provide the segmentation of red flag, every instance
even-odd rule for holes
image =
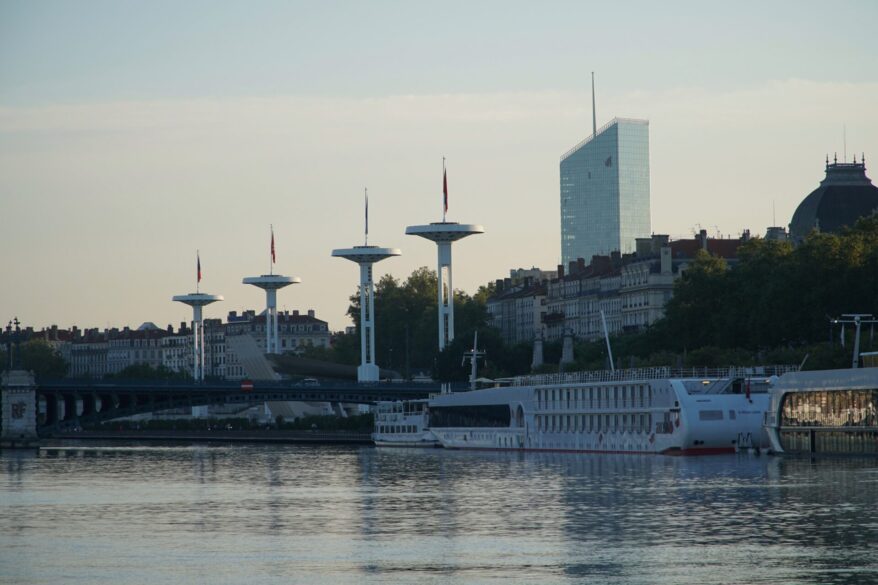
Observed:
[[[197,253],[197,281],[199,284],[202,278],[202,274],[200,262],[200,253]]]
[[[447,172],[443,169],[443,183],[444,205],[444,211],[447,212],[448,208],[448,199],[447,176]]]
[[[272,264],[276,263],[275,246],[275,242],[273,233],[273,229],[272,228],[271,237],[271,252]]]

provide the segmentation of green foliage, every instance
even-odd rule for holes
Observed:
[[[743,348],[751,351],[788,346],[798,347],[823,342],[830,331],[829,318],[851,312],[878,313],[878,218],[862,219],[852,228],[840,234],[813,233],[796,249],[788,243],[754,239],[740,247],[738,264],[729,272],[722,269],[721,260],[700,255],[676,284],[674,298],[667,304],[665,320],[657,324],[661,345],[677,351],[690,350],[710,346],[718,348]]]
[[[324,432],[341,431],[363,433],[371,433],[374,427],[374,419],[372,414],[364,414],[345,417],[310,415],[295,419],[292,421],[280,422],[277,427],[284,430],[312,430],[320,432]]]
[[[176,372],[162,365],[155,367],[145,364],[133,364],[123,369],[119,372],[115,374],[109,374],[104,378],[113,379],[152,380],[184,380],[191,379],[191,375],[187,372]]]
[[[435,272],[423,266],[414,271],[403,283],[389,275],[385,275],[375,284],[375,316],[376,362],[380,367],[400,371],[406,378],[418,370],[432,370],[438,367],[438,326],[437,277]],[[487,320],[487,312],[485,304],[490,287],[482,287],[476,297],[471,297],[460,291],[455,291],[454,297],[455,311],[455,334],[458,339],[468,339],[471,346],[472,334],[477,328],[484,328]],[[359,293],[350,297],[351,304],[348,313],[359,330],[360,302]],[[447,361],[456,359],[459,364],[461,353],[453,353],[456,349],[446,348]],[[356,350],[356,364],[359,360],[359,331],[353,340]],[[439,369],[444,372],[447,368],[443,367]]]
[[[54,350],[50,344],[41,339],[32,339],[21,344],[21,369],[33,371],[37,378],[63,378],[67,373],[68,365],[58,352]],[[0,368],[5,369],[7,365],[7,354],[3,350]],[[16,347],[13,345],[13,355]]]
[[[479,350],[486,352],[484,359],[479,359],[477,376],[493,379],[529,373],[532,359],[532,344],[505,345],[497,330],[487,327],[479,327]],[[468,381],[471,370],[469,359],[464,364],[462,358],[465,352],[472,349],[474,329],[467,334],[458,335],[437,358],[433,374],[434,378],[445,381]]]

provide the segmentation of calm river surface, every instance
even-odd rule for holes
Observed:
[[[646,584],[735,583],[878,583],[878,461],[810,461],[740,455],[694,458],[394,450],[354,447],[243,445],[209,446],[84,443],[30,452],[0,452],[0,583],[167,584],[352,583],[570,583]]]

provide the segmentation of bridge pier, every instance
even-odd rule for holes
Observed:
[[[12,370],[3,373],[0,379],[0,410],[2,410],[2,431],[0,431],[0,448],[30,448],[36,446],[38,442],[38,437],[36,429],[37,409],[36,386],[33,374],[22,370]]]

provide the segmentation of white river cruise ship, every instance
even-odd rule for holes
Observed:
[[[794,366],[675,371],[665,368],[572,373],[515,378],[514,385],[441,395],[429,400],[429,430],[443,447],[457,449],[497,449],[686,455],[724,453],[746,448],[765,448],[769,444],[762,420],[768,406],[768,388],[772,377],[794,370]]]

